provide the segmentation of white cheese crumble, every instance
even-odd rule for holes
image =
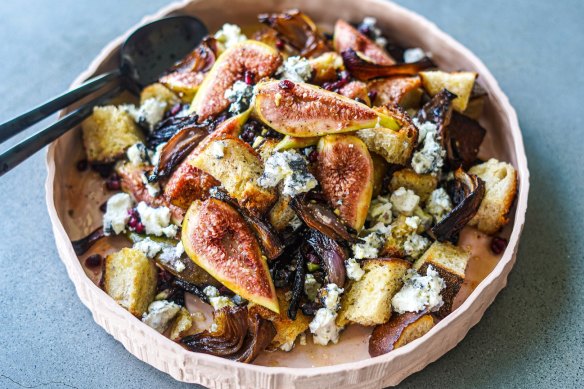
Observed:
[[[137,207],[141,222],[144,225],[146,234],[158,236],[164,235],[168,237],[174,237],[178,230],[178,226],[169,223],[171,217],[169,208],[163,206],[156,208],[149,207],[145,202],[140,202]]]
[[[142,142],[138,142],[128,148],[126,152],[127,157],[130,163],[134,165],[140,165],[144,163],[146,159],[147,155],[146,148]]]
[[[154,241],[150,237],[146,237],[146,238],[138,242],[134,243],[133,248],[143,252],[149,259],[153,259],[158,253],[162,251],[162,245]]]
[[[403,214],[410,217],[414,211],[414,210],[418,205],[420,201],[420,197],[415,194],[412,190],[407,189],[402,186],[395,191],[391,194],[390,199],[392,206],[393,212],[396,214]]]
[[[279,349],[282,351],[286,352],[290,352],[294,347],[295,343],[294,341],[290,341],[290,342],[285,343],[280,346]]]
[[[349,258],[345,263],[346,272],[348,278],[355,281],[359,281],[363,276],[365,272],[361,267],[359,263],[354,259],[356,258]]]
[[[214,158],[219,159],[220,159],[224,158],[225,142],[223,141],[216,141],[211,144],[210,149],[211,154]]]
[[[368,211],[367,220],[376,223],[379,222],[387,225],[392,223],[392,205],[388,197],[384,196],[378,196],[377,198],[372,200]]]
[[[244,81],[238,80],[228,89],[224,92],[224,97],[232,103],[229,108],[229,112],[236,115],[245,112],[249,108],[252,103],[254,96],[254,87],[245,83]]]
[[[149,182],[148,178],[146,174],[147,173],[142,173],[141,178],[143,184],[149,195],[153,197],[156,197],[161,193],[161,189],[159,183],[153,183]]]
[[[414,152],[411,164],[415,172],[419,174],[425,174],[429,173],[436,174],[441,171],[444,164],[444,159],[446,155],[446,151],[442,148],[437,130],[437,126],[435,124],[428,122],[421,124],[418,121],[414,120],[415,125],[419,128],[419,141],[422,145],[421,149]]]
[[[414,259],[418,259],[427,249],[430,246],[431,242],[430,240],[416,233],[409,235],[404,243],[404,251],[406,255]]]
[[[426,58],[426,53],[420,48],[411,48],[406,50],[405,50],[403,55],[403,59],[405,63],[413,63],[422,60],[425,56]]]
[[[437,223],[445,217],[452,209],[452,203],[450,198],[444,188],[438,188],[432,192],[430,197],[427,202],[426,207],[426,211],[431,214],[434,218]]]
[[[363,25],[365,25],[370,29],[371,33],[373,39],[377,45],[382,47],[383,49],[388,44],[387,39],[383,36],[381,31],[377,26],[376,24],[377,22],[376,18],[372,17],[365,17],[362,22]]]
[[[317,186],[317,180],[307,169],[308,163],[306,159],[300,154],[295,151],[288,150],[283,152],[277,152],[271,155],[265,163],[263,175],[258,179],[258,184],[265,188],[275,187],[283,180],[283,185],[282,194],[293,197],[300,193],[308,192]]]
[[[417,230],[420,224],[421,220],[418,216],[409,216],[411,217],[406,217],[405,222],[405,224],[415,231]]]
[[[324,307],[319,309],[316,313],[314,318],[309,325],[310,332],[313,334],[313,340],[315,344],[326,345],[330,342],[336,344],[339,339],[339,335],[341,328],[336,325],[337,311],[339,308],[340,296],[345,290],[332,283],[327,285],[324,291],[323,303]]]
[[[134,120],[137,123],[145,122],[148,126],[149,130],[152,131],[158,122],[159,123],[163,118],[168,105],[165,101],[152,97],[147,99],[141,104],[139,108],[132,104],[125,104],[120,107],[127,112]]]
[[[360,237],[360,242],[355,244],[352,246],[353,256],[355,259],[376,258],[379,256],[379,252],[383,247],[387,239],[387,237],[391,232],[391,226],[380,223],[376,224],[368,230],[364,230],[365,235]]]
[[[184,246],[180,240],[175,247],[167,245],[162,247],[162,251],[159,256],[159,260],[172,267],[176,271],[180,273],[185,270],[186,266],[181,260],[181,258],[184,252]]]
[[[231,307],[235,305],[232,300],[225,296],[220,296],[219,292],[217,288],[213,286],[208,286],[204,288],[203,293],[208,296],[209,303],[213,308],[215,310],[219,310],[225,307]]]
[[[214,34],[214,38],[226,49],[228,49],[232,47],[238,43],[246,40],[248,38],[241,32],[241,28],[237,25],[233,24],[225,23],[220,30],[219,30]]]
[[[392,299],[392,306],[394,311],[401,314],[407,312],[418,312],[427,308],[430,311],[437,311],[443,304],[443,300],[440,293],[446,286],[445,282],[439,275],[431,265],[427,269],[426,276],[421,275],[412,269],[408,270],[404,278],[404,285],[400,290]]]
[[[321,285],[315,278],[312,274],[307,274],[305,278],[304,287],[304,291],[306,295],[310,301],[314,301],[316,298]]]
[[[125,193],[118,193],[109,198],[107,202],[106,209],[103,219],[103,227],[105,235],[109,235],[113,232],[115,234],[119,234],[125,231],[126,225],[130,217],[130,212],[133,206],[133,202],[130,196]]]
[[[162,334],[168,327],[171,321],[178,313],[181,307],[175,303],[164,300],[155,301],[148,306],[148,313],[143,315],[142,321],[149,326]]]
[[[276,74],[280,79],[286,79],[290,80],[294,82],[307,82],[311,79],[312,75],[312,68],[309,61],[303,57],[297,56],[292,56],[287,58],[277,71]]]

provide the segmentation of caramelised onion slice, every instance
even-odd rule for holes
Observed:
[[[487,132],[477,121],[453,111],[450,122],[443,132],[444,141],[442,142],[447,152],[448,161],[451,168],[456,168],[461,166],[465,169],[469,169],[476,161],[480,146]]]
[[[446,89],[443,89],[437,94],[420,109],[416,115],[415,119],[420,123],[429,122],[436,124],[437,128],[442,140],[442,146],[446,148],[444,142],[446,141],[446,137],[442,136],[445,131],[445,128],[450,124],[453,109],[452,108],[452,101],[458,96]]]
[[[458,168],[454,173],[456,182],[460,189],[458,192],[464,194],[464,198],[457,204],[455,208],[451,211],[431,229],[431,233],[438,241],[442,242],[450,239],[454,236],[459,233],[462,228],[474,217],[478,210],[485,193],[485,184],[478,176],[464,172],[463,168]]]
[[[306,196],[297,196],[290,201],[290,206],[303,221],[308,226],[313,229],[317,230],[323,234],[334,240],[346,241],[352,243],[358,242],[356,236],[351,233],[336,214],[325,205],[314,201],[309,200]]]
[[[292,296],[289,303],[289,307],[287,313],[288,317],[292,320],[295,320],[299,306],[300,300],[304,292],[304,287],[306,275],[306,258],[305,254],[308,248],[303,245],[297,250],[295,254],[296,260],[296,269],[293,283],[292,288]]]
[[[359,53],[352,49],[347,49],[341,53],[343,60],[345,66],[352,76],[361,81],[366,81],[378,78],[402,75],[415,75],[421,71],[435,66],[431,60],[427,57],[413,63],[407,63],[388,65],[382,65],[374,63]]]
[[[210,189],[210,196],[226,203],[230,205],[237,210],[252,229],[259,240],[265,254],[268,259],[272,260],[278,257],[283,253],[285,246],[281,241],[278,235],[270,224],[249,212],[245,207],[241,207],[238,202],[223,190],[217,187]]]
[[[348,256],[346,250],[335,241],[317,230],[311,229],[306,233],[306,241],[321,259],[330,283],[334,283],[340,287],[344,286],[346,278],[346,269],[344,263]]]
[[[248,315],[247,307],[226,307],[214,313],[214,321],[218,328],[212,332],[207,330],[200,333],[182,338],[181,342],[191,351],[209,354],[245,363],[250,363],[269,345],[276,333],[273,324],[257,315]]]
[[[72,241],[72,245],[77,256],[82,255],[88,251],[96,242],[106,236],[103,230],[103,227],[100,226],[85,237],[78,240]]]

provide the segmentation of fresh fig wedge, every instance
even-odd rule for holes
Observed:
[[[328,135],[320,139],[318,147],[316,175],[325,197],[331,206],[339,210],[342,219],[355,230],[360,231],[364,225],[371,200],[374,180],[374,168],[372,159],[364,142],[352,135]]]
[[[228,108],[231,102],[225,97],[225,93],[236,81],[245,79],[245,74],[251,75],[253,83],[257,83],[260,79],[272,75],[282,63],[282,59],[277,50],[260,42],[248,40],[240,43],[226,50],[217,60],[205,78],[193,100],[189,111],[198,115],[199,121],[203,121],[210,117],[214,117]]]
[[[192,260],[233,292],[250,301],[279,313],[279,307],[274,287],[265,258],[262,253],[256,238],[241,215],[231,206],[221,201],[214,199],[208,199],[204,201],[194,201],[188,211],[182,224],[182,240],[185,251]]]
[[[449,240],[458,234],[463,227],[475,216],[485,195],[485,184],[478,176],[464,172],[463,168],[458,168],[454,174],[459,194],[464,195],[463,200],[457,199],[458,205],[451,211],[431,229],[431,233],[438,241],[443,242]]]
[[[296,50],[302,57],[314,57],[331,50],[326,41],[326,40],[318,30],[315,23],[306,15],[298,10],[291,10],[280,14],[262,14],[258,15],[259,22],[267,25],[276,31],[278,38]]]
[[[336,23],[334,29],[334,47],[337,52],[340,53],[350,49],[362,53],[374,63],[381,65],[393,65],[396,61],[382,48],[347,22],[339,19]]]
[[[416,75],[422,70],[434,67],[433,61],[426,57],[419,61],[414,63],[392,64],[384,65],[378,64],[366,57],[362,54],[352,49],[348,49],[340,53],[345,66],[352,76],[360,80],[365,81],[371,80],[376,78],[409,75]]]
[[[340,287],[344,286],[346,279],[346,269],[344,264],[348,257],[347,251],[334,240],[316,230],[309,230],[306,237],[306,241],[321,259],[327,275],[328,282],[334,283]]]
[[[371,102],[368,94],[368,90],[367,86],[364,82],[358,81],[352,81],[338,89],[338,93],[344,96],[354,100],[358,101],[367,105],[367,106],[371,106]]]
[[[295,137],[311,137],[337,133],[350,132],[364,128],[370,128],[379,125],[396,130],[400,128],[399,122],[390,117],[375,111],[366,105],[340,95],[306,83],[295,83],[289,80],[260,82],[256,87],[256,94],[254,110],[260,120],[278,132]]]

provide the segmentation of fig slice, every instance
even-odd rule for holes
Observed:
[[[374,180],[374,168],[372,159],[364,142],[355,136],[349,135],[328,135],[320,139],[318,147],[316,175],[318,180],[321,185],[324,196],[332,207],[338,209],[341,218],[353,229],[360,231],[364,225],[371,200]]]
[[[259,83],[256,87],[256,94],[254,110],[260,120],[278,132],[295,137],[311,137],[337,133],[350,132],[365,128],[371,128],[378,125],[396,130],[400,128],[399,123],[393,118],[382,113],[377,112],[366,105],[340,95],[306,83],[295,83],[289,80],[269,81]]]
[[[201,121],[214,117],[229,107],[230,101],[225,97],[225,93],[237,81],[245,79],[245,73],[252,76],[252,83],[257,83],[260,79],[272,75],[282,63],[282,59],[277,50],[263,43],[256,41],[248,40],[237,44],[221,54],[203,81],[191,104],[190,113],[195,113]]]
[[[279,313],[279,307],[274,287],[265,258],[262,254],[260,246],[254,234],[237,210],[222,201],[210,198],[204,201],[194,201],[187,212],[182,225],[182,242],[188,256],[197,264],[225,286],[245,299]]]
[[[334,30],[334,47],[337,52],[340,53],[350,49],[362,53],[372,61],[373,63],[381,65],[392,65],[396,62],[385,50],[344,20],[338,20],[335,25]]]

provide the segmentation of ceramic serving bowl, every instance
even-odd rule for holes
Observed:
[[[120,342],[136,357],[181,381],[201,384],[211,388],[306,388],[376,388],[393,385],[437,359],[459,343],[471,327],[478,322],[499,291],[506,285],[508,275],[514,264],[520,235],[524,224],[529,186],[529,174],[520,130],[515,111],[489,71],[477,57],[429,21],[393,3],[377,0],[361,0],[357,1],[329,0],[322,2],[303,0],[197,0],[175,3],[143,20],[141,24],[175,13],[196,15],[213,31],[226,22],[241,24],[254,23],[257,13],[299,8],[323,26],[332,26],[338,17],[352,22],[373,15],[388,36],[407,47],[420,47],[432,53],[433,59],[441,68],[448,70],[473,70],[479,73],[479,82],[488,91],[489,97],[481,123],[488,131],[479,156],[483,158],[492,156],[514,164],[519,176],[519,190],[512,221],[501,234],[509,238],[509,243],[503,255],[495,256],[488,250],[490,239],[472,229],[465,229],[460,244],[468,245],[473,251],[465,282],[455,304],[455,310],[423,337],[386,355],[370,358],[367,351],[369,329],[353,326],[341,336],[339,344],[327,347],[311,345],[297,346],[292,353],[277,352],[264,354],[252,365],[238,363],[207,355],[190,352],[154,331],[119,306],[96,285],[96,274],[82,266],[83,262],[75,255],[70,240],[80,238],[102,224],[99,206],[107,197],[102,182],[94,172],[79,173],[75,168],[76,161],[83,158],[80,129],[72,130],[51,145],[47,154],[48,176],[46,183],[47,202],[58,250],[79,297],[92,313],[95,321]],[[76,81],[75,85],[92,76],[117,67],[120,45],[135,27],[107,46]],[[102,253],[112,251],[122,243],[113,241],[93,248]]]

